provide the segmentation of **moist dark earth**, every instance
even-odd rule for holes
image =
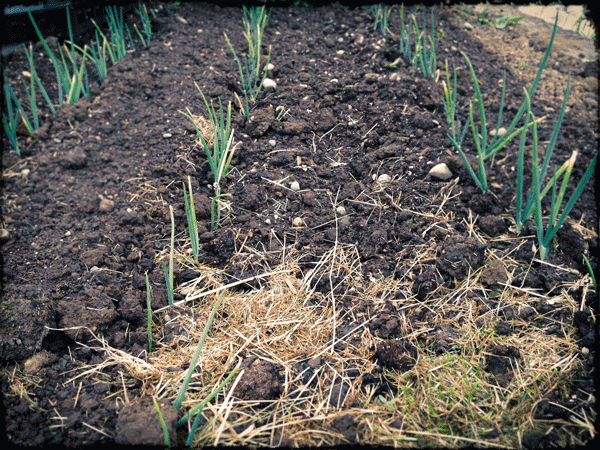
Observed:
[[[18,366],[35,380],[25,397],[12,391],[5,376],[2,384],[5,430],[9,444],[74,446],[126,442],[122,434],[138,432],[141,419],[128,410],[129,422],[116,422],[119,412],[113,400],[102,400],[114,389],[120,389],[116,369],[102,382],[83,377],[65,385],[76,369],[100,364],[104,354],[80,344],[93,344],[96,335],[103,335],[111,346],[137,356],[147,348],[145,273],[152,283],[152,310],[168,305],[164,274],[156,255],[168,248],[171,229],[169,206],[174,208],[177,235],[186,236],[186,221],[182,183],[191,178],[200,235],[200,262],[226,271],[233,281],[258,274],[231,259],[241,243],[275,256],[287,245],[306,256],[303,269],[337,242],[357,245],[363,274],[378,277],[411,275],[415,298],[424,299],[442,284],[452,285],[488,263],[486,249],[510,252],[516,267],[511,284],[546,293],[574,280],[556,265],[587,274],[582,254],[596,267],[598,218],[593,176],[555,240],[545,264],[534,261],[535,227],[529,221],[522,235],[531,237],[524,246],[514,233],[516,142],[500,152],[488,172],[490,191],[482,195],[450,144],[442,99],[445,61],[458,69],[460,118],[464,123],[473,89],[461,52],[466,52],[475,68],[493,124],[499,107],[503,69],[507,70],[505,118],[517,112],[550,39],[551,26],[494,28],[480,24],[464,7],[439,5],[435,9],[436,27],[444,30],[436,42],[439,82],[402,61],[394,71],[386,67],[400,56],[397,18],[390,21],[392,34],[382,35],[369,12],[336,3],[316,8],[274,7],[265,30],[264,46],[272,46],[270,77],[278,86],[262,90],[247,119],[242,118],[234,94],[242,95],[236,64],[222,34],[226,32],[238,53],[245,49],[241,9],[196,3],[155,3],[154,36],[148,48],[139,47],[111,68],[102,85],[93,79],[90,98],[60,108],[55,117],[41,107],[42,127],[31,136],[20,133],[22,158],[18,158],[4,138],[2,206],[2,299],[0,349],[5,375]],[[538,128],[543,143],[550,136],[563,99],[567,76],[571,72],[571,95],[553,158],[557,167],[575,151],[579,151],[572,178],[579,181],[597,150],[597,57],[572,53],[574,33],[560,31],[533,103],[535,117],[549,116]],[[230,194],[219,229],[210,230],[211,184],[214,180],[202,148],[195,144],[194,126],[180,111],[204,114],[205,108],[195,82],[209,100],[232,102],[235,141],[239,143],[222,190]],[[563,319],[578,329],[578,345],[592,350],[583,356],[569,386],[573,401],[594,409],[593,372],[597,295],[577,287],[571,294],[585,307]],[[279,388],[260,379],[275,369],[249,357],[244,363],[258,379],[246,379],[243,388],[270,399]],[[380,362],[400,370],[411,363],[413,348],[400,348],[392,341],[376,350]],[[395,337],[394,311],[368,311],[375,316],[369,331],[381,337]],[[23,71],[29,66],[22,52],[8,60],[6,75],[21,96]],[[55,73],[36,45],[36,67],[52,98],[56,97]],[[446,163],[453,177],[441,181],[428,173],[437,163]],[[195,278],[195,271],[176,265],[175,286]],[[433,256],[413,266],[416,246],[430,245]],[[551,444],[551,435],[531,434],[525,442]],[[128,385],[129,398],[142,396],[142,386],[133,382]],[[497,348],[498,357],[518,357],[518,349]],[[488,369],[502,378],[503,366],[491,357]],[[280,104],[290,111],[282,121],[276,119]],[[490,264],[489,284],[501,282]],[[487,238],[485,243],[473,237],[473,229]],[[448,345],[442,337],[436,342],[441,352]],[[541,310],[552,312],[552,305],[540,303]],[[448,219],[440,223],[436,210]],[[346,208],[343,216],[333,206]],[[475,29],[463,27],[467,19]],[[291,224],[299,216],[302,226]],[[474,154],[471,140],[465,144]]]

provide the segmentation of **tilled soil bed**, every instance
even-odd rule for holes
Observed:
[[[388,33],[382,35],[369,11],[340,5],[273,8],[265,30],[263,52],[270,45],[274,88],[263,89],[244,120],[235,96],[242,96],[238,70],[223,33],[241,56],[245,48],[241,9],[196,3],[155,3],[154,36],[148,48],[139,47],[113,66],[103,83],[92,82],[91,97],[59,109],[56,118],[42,108],[42,127],[31,136],[20,135],[22,159],[3,141],[2,241],[3,275],[0,340],[5,433],[12,445],[162,444],[164,436],[151,398],[158,399],[174,444],[184,445],[189,425],[174,430],[175,422],[208,395],[239,365],[242,370],[204,409],[194,445],[300,446],[349,443],[413,446],[553,446],[586,444],[595,434],[594,350],[597,297],[583,254],[596,268],[599,226],[593,176],[542,262],[539,258],[535,227],[531,219],[519,235],[515,231],[515,173],[518,139],[496,154],[488,170],[489,192],[480,193],[450,142],[442,98],[445,63],[457,67],[459,116],[464,123],[474,91],[461,51],[473,62],[494,127],[506,68],[505,127],[520,107],[549,42],[553,26],[528,19],[501,30],[478,23],[471,7],[439,6],[434,9],[439,77],[427,77],[401,59],[394,70],[388,66],[399,57],[400,8],[394,5]],[[532,105],[534,116],[547,118],[538,127],[542,149],[550,139],[571,73],[570,98],[552,160],[556,168],[578,151],[569,196],[597,151],[597,56],[591,41],[560,28]],[[197,85],[210,101],[232,103],[235,155],[222,186],[221,223],[214,231],[210,226],[214,178],[192,123],[181,112],[207,116]],[[178,411],[172,405],[212,306],[227,286],[194,374],[188,397]],[[198,260],[192,258],[184,204],[183,182],[192,186],[200,240]],[[169,262],[172,206],[175,228],[174,306],[169,304],[162,262]],[[18,52],[7,65],[6,75],[20,96],[28,60]],[[51,96],[56,96],[55,75],[41,48],[36,46],[36,67]],[[148,353],[146,273],[152,289],[152,352]],[[443,181],[429,173],[438,163],[446,163],[452,175]],[[474,156],[473,140],[467,137],[465,147]]]

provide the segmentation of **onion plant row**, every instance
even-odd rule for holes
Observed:
[[[29,74],[30,82],[28,87],[24,82],[25,91],[29,102],[29,108],[31,115],[31,121],[18,97],[5,76],[4,81],[4,91],[6,103],[6,112],[2,111],[2,120],[5,131],[11,144],[17,155],[21,156],[20,149],[17,139],[17,125],[21,120],[30,135],[40,127],[38,110],[37,93],[38,89],[51,112],[55,115],[55,107],[42,83],[35,68],[32,46],[23,46],[29,65]],[[65,102],[74,104],[82,95],[89,94],[89,85],[85,63],[87,48],[82,49],[81,63],[78,63],[74,46],[69,50],[67,46],[59,46],[60,58],[52,51],[42,35],[30,12],[28,11],[29,16],[40,40],[54,67],[57,79],[58,93],[58,107]],[[72,40],[72,30],[69,11],[67,7],[67,19],[69,35]]]
[[[146,47],[149,45],[152,38],[152,31],[151,22],[146,5],[139,3],[136,11],[140,17],[142,28],[142,32],[138,29],[136,24],[134,24],[134,28],[136,31],[144,47]],[[153,16],[155,17],[154,11],[150,10]]]
[[[527,106],[524,102],[503,135],[499,133],[502,123],[506,84],[506,74],[504,73],[498,118],[493,138],[488,143],[488,134],[485,107],[480,87],[473,67],[467,55],[463,51],[461,53],[467,64],[472,80],[479,116],[479,124],[475,123],[472,100],[469,105],[469,122],[478,157],[478,163],[477,174],[471,166],[463,150],[463,142],[467,126],[466,122],[461,132],[460,123],[456,116],[457,106],[456,89],[456,68],[454,72],[454,81],[451,86],[446,63],[446,80],[443,84],[444,92],[443,101],[450,130],[448,136],[452,144],[460,155],[476,185],[485,193],[488,187],[484,162],[493,156],[524,130],[525,126],[517,127],[526,113]],[[528,93],[529,98],[532,99],[551,51],[556,31],[556,22],[548,46]]]
[[[504,106],[506,83],[506,73],[504,73],[498,117],[493,137],[488,142],[488,134],[485,107],[480,87],[472,65],[466,54],[462,53],[470,73],[476,98],[469,103],[469,116],[462,127],[457,115],[457,92],[456,69],[451,83],[447,62],[446,66],[446,79],[443,83],[444,94],[443,99],[446,117],[449,127],[448,138],[461,157],[473,181],[484,194],[488,190],[486,162],[509,144],[515,138],[520,137],[516,176],[516,230],[520,233],[526,221],[533,216],[535,220],[540,258],[544,260],[547,255],[550,243],[563,223],[594,172],[597,155],[593,157],[592,161],[560,214],[560,210],[577,156],[577,151],[555,172],[546,185],[542,186],[548,172],[550,162],[563,119],[569,93],[570,81],[569,77],[561,109],[541,165],[538,164],[538,125],[543,119],[536,119],[531,110],[532,99],[552,48],[557,26],[557,16],[549,45],[541,62],[535,78],[529,90],[525,90],[526,99],[508,126],[504,133],[500,133]],[[532,183],[528,191],[524,194],[524,150],[527,132],[533,130],[533,147],[531,165]],[[463,148],[465,135],[469,127],[477,155],[477,169],[472,167]],[[542,199],[551,191],[550,215],[544,226],[542,205]],[[473,101],[478,105],[478,121],[475,120]],[[557,186],[562,175],[562,181],[559,189]],[[520,125],[524,117],[524,124]]]
[[[223,290],[217,299],[212,309],[200,338],[186,374],[182,384],[174,401],[173,405],[177,410],[181,409],[183,401],[190,385],[192,376],[195,371],[200,355],[202,348],[207,337],[217,312],[226,290]],[[193,419],[193,423],[188,428],[189,430],[186,445],[191,447],[195,435],[198,429],[204,407],[219,394],[237,373],[240,367],[239,366],[234,368],[226,378],[211,394],[181,417],[177,424],[178,427],[183,426]],[[149,353],[152,351],[151,289],[147,273],[146,275],[147,304],[148,312],[148,327]],[[165,445],[168,447],[171,439],[156,399],[153,399],[155,408],[160,421],[164,436]],[[208,426],[207,422],[204,426]]]
[[[125,57],[128,50],[126,40],[128,36],[129,46],[133,51],[135,47],[129,28],[125,25],[123,15],[123,8],[117,9],[117,6],[108,6],[106,9],[106,15],[110,37],[109,41],[96,22],[92,20],[93,23],[104,42],[110,42],[110,44],[106,46],[112,64],[114,64]]]
[[[226,174],[235,150],[233,143],[233,130],[231,126],[231,102],[225,115],[222,103],[219,98],[219,115],[215,110],[213,103],[208,101],[197,84],[196,84],[207,110],[211,122],[213,147],[208,144],[209,139],[204,137],[190,113],[180,112],[191,120],[204,149],[214,176],[215,196],[212,200],[211,219],[212,230],[218,226],[220,218],[220,211],[219,200],[225,195],[220,193],[220,182]],[[217,299],[208,318],[184,379],[175,399],[173,405],[176,409],[180,409],[190,385],[192,377],[199,359],[201,351],[226,290],[223,290]],[[238,365],[208,397],[187,412],[178,422],[178,426],[188,425],[189,430],[186,445],[191,447],[195,435],[199,427],[203,409],[216,395],[222,391],[240,369]],[[185,209],[190,239],[194,260],[198,261],[198,231],[191,179],[188,178],[189,195],[184,182],[183,186]],[[170,205],[171,227],[171,237],[169,257],[169,267],[163,262],[169,305],[173,304],[174,287],[173,266],[175,239],[175,225],[173,209]],[[149,352],[152,352],[151,287],[146,273],[146,283],[148,318],[148,330]],[[161,423],[165,440],[165,445],[169,446],[170,438],[156,399],[154,404]]]
[[[57,81],[58,96],[56,104],[51,100],[38,75],[34,65],[32,45],[24,48],[29,64],[30,86],[25,85],[25,90],[29,104],[30,119],[21,102],[5,77],[3,88],[6,102],[6,111],[2,111],[2,123],[10,143],[17,155],[21,156],[20,148],[17,139],[17,125],[21,121],[30,134],[40,127],[39,119],[37,93],[41,94],[52,114],[55,115],[55,108],[66,103],[75,103],[83,96],[90,97],[89,80],[86,63],[89,59],[95,65],[101,84],[107,75],[107,57],[113,64],[127,54],[127,46],[125,42],[125,35],[129,37],[129,48],[134,51],[135,45],[128,28],[124,23],[122,8],[106,7],[107,18],[111,39],[109,40],[95,22],[96,30],[96,39],[82,48],[74,42],[70,16],[70,10],[67,5],[66,11],[69,40],[58,46],[58,54],[50,48],[29,10],[28,14],[36,34],[53,66]],[[152,35],[151,23],[146,6],[139,3],[137,10],[141,20],[143,33],[136,29],[144,47],[149,43]]]
[[[29,63],[29,75],[30,79],[29,86],[23,82],[29,103],[32,119],[30,120],[23,106],[5,76],[4,81],[4,90],[6,105],[6,113],[2,111],[2,120],[4,129],[13,148],[19,157],[21,156],[20,149],[17,139],[17,125],[21,120],[30,135],[40,127],[36,90],[36,86],[48,105],[51,112],[55,116],[55,108],[50,99],[37,73],[34,63],[32,45],[28,48],[24,45],[23,47]]]
[[[266,10],[264,6],[260,7],[252,7],[248,8],[243,6],[244,18],[244,33],[248,46],[248,53],[243,57],[244,63],[242,63],[238,57],[226,33],[224,35],[225,39],[233,55],[238,67],[244,98],[244,103],[238,98],[240,108],[244,117],[249,117],[250,104],[255,101],[262,88],[262,86],[267,74],[267,67],[270,61],[271,53],[271,47],[269,47],[269,51],[266,63],[261,67],[262,42],[265,28],[270,15]]]
[[[427,21],[425,12],[423,12],[422,19],[422,28],[420,31],[416,16],[417,10],[411,15],[408,24],[405,23],[404,12],[404,5],[401,5],[400,19],[401,23],[400,44],[400,51],[406,61],[407,61],[414,67],[419,68],[425,77],[434,77],[436,71],[437,63],[435,49],[435,33],[434,8],[431,9],[431,15],[430,34],[428,34]]]
[[[200,355],[203,346],[211,327],[226,290],[223,290],[217,299],[206,322],[203,332],[200,338],[186,374],[175,399],[173,405],[177,410],[181,409],[183,401],[190,385],[192,376],[195,371]],[[178,420],[177,426],[183,426],[193,419],[193,423],[188,428],[189,430],[186,445],[191,446],[198,428],[203,409],[214,397],[220,393],[231,380],[239,370],[239,366],[234,368],[222,383],[206,398],[201,402],[192,408]],[[151,288],[147,272],[146,274],[147,314],[148,319],[147,323],[148,329],[148,352],[152,353],[152,329]],[[165,445],[169,447],[170,437],[159,407],[154,398],[154,405],[161,424],[164,435]]]
[[[78,64],[78,53],[74,43],[73,35],[70,17],[70,11],[68,7],[66,9],[70,49],[66,43],[58,47],[59,55],[54,53],[44,38],[30,11],[28,13],[32,24],[37,35],[53,65],[57,79],[58,93],[58,105],[61,106],[64,102],[69,103],[75,103],[85,94],[89,99],[89,82],[85,63],[87,56],[87,45],[82,50],[81,62]]]
[[[593,174],[597,158],[596,154],[561,212],[560,211],[572,171],[579,153],[575,150],[569,159],[557,170],[544,188],[542,186],[556,142],[567,102],[569,86],[568,84],[561,111],[548,146],[545,152],[541,167],[538,163],[540,153],[536,119],[531,111],[531,104],[528,94],[526,101],[528,116],[527,120],[533,125],[533,140],[531,170],[532,174],[532,181],[523,210],[523,189],[525,132],[523,132],[519,149],[517,169],[517,190],[516,203],[517,231],[519,232],[533,211],[540,259],[544,260],[547,255],[552,240],[562,225]],[[549,216],[545,224],[542,215],[542,200],[551,188],[552,192]],[[557,192],[558,181],[562,175],[562,181]]]
[[[380,4],[374,4],[364,8],[370,11],[374,18],[374,29],[378,29],[378,25],[383,35],[386,35],[387,30],[389,22],[389,18],[391,14],[392,6],[388,5]]]
[[[201,353],[202,348],[207,337],[226,290],[222,290],[214,304],[196,348],[188,369],[173,404],[176,409],[180,409],[187,393]],[[238,365],[210,395],[183,415],[178,422],[178,427],[188,424],[189,431],[186,445],[191,446],[199,425],[203,409],[213,398],[223,390],[239,370]],[[190,198],[188,198],[184,183],[184,190],[185,206],[192,245],[194,249],[194,258],[197,262],[197,226],[191,184],[191,180],[187,179],[190,192]],[[171,243],[169,257],[169,270],[163,261],[169,301],[169,305],[173,305],[173,266],[175,226],[173,209],[170,205],[171,225]],[[148,353],[152,353],[152,309],[151,304],[152,292],[148,276],[146,272],[146,294],[148,341]],[[156,399],[154,399],[154,404],[164,435],[165,445],[169,447],[170,437]],[[193,419],[191,426],[187,423]],[[196,237],[194,245],[194,233]]]
[[[130,31],[123,19],[123,8],[117,9],[116,5],[112,7],[108,6],[106,9],[109,39],[96,22],[92,20],[95,27],[95,39],[89,47],[89,58],[93,61],[98,73],[101,83],[107,75],[107,58],[113,65],[126,56],[127,52],[135,50],[135,44]],[[136,11],[141,19],[143,34],[134,23],[134,27],[144,47],[148,46],[152,37],[151,20],[146,6],[139,2]],[[83,51],[82,47],[75,46],[78,50]],[[127,36],[129,44],[127,44],[126,37]],[[154,12],[150,10],[154,16]]]
[[[212,147],[199,129],[190,112],[187,113],[179,111],[191,121],[195,128],[197,135],[200,140],[208,160],[210,168],[214,176],[213,188],[216,195],[212,198],[211,213],[211,229],[216,229],[220,221],[220,199],[229,195],[221,193],[221,180],[225,177],[237,146],[233,146],[233,141],[234,131],[231,127],[231,103],[229,103],[226,115],[224,112],[222,103],[219,97],[219,114],[217,114],[212,101],[209,103],[196,82],[196,86],[201,95],[207,110],[211,124],[213,139]]]

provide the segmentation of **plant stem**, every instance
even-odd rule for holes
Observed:
[[[148,341],[149,349],[148,353],[152,353],[152,322],[151,293],[151,288],[147,272],[146,272],[145,276],[146,280],[147,308],[147,317],[148,337]]]
[[[211,327],[216,314],[226,290],[223,290],[215,303],[207,321],[195,352],[193,356],[186,374],[183,385],[182,385],[174,402],[174,407],[179,410],[183,401],[183,400],[200,355],[201,350]]]

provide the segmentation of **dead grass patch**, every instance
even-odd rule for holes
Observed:
[[[326,446],[347,442],[408,447],[522,446],[522,437],[530,431],[547,430],[558,423],[556,419],[546,420],[535,414],[541,400],[567,395],[569,381],[581,358],[571,322],[535,310],[536,302],[545,301],[571,313],[579,308],[566,286],[549,296],[528,291],[508,283],[492,295],[480,281],[481,269],[454,286],[442,285],[421,302],[412,295],[412,277],[364,279],[361,272],[359,256],[355,246],[337,243],[329,252],[313,260],[313,269],[301,272],[298,253],[284,247],[279,266],[272,268],[266,263],[274,258],[240,244],[237,258],[255,269],[263,267],[259,289],[239,291],[230,283],[205,343],[182,408],[188,410],[210,395],[243,359],[253,354],[276,365],[283,386],[281,397],[263,402],[238,400],[231,390],[240,379],[241,373],[203,409],[202,427],[197,431],[194,445],[286,446]],[[187,299],[156,313],[153,328],[156,349],[145,360],[102,345],[108,357],[103,364],[122,364],[135,379],[142,380],[146,394],[171,400],[175,397],[215,299],[225,287],[223,273],[194,262],[186,253],[176,255],[181,265],[194,267],[199,278],[179,287]],[[368,325],[387,304],[400,324],[397,337],[416,346],[418,357],[415,365],[403,374],[380,365],[375,356],[376,346],[384,340],[373,335]],[[593,420],[586,411],[570,411],[565,422],[574,432],[560,436],[564,445],[578,445],[594,433]],[[517,357],[498,356],[505,364],[506,375],[493,373],[488,366],[496,348],[516,348]],[[496,327],[507,304],[517,312],[510,321],[511,334],[497,334]],[[451,327],[451,338],[442,352],[434,350],[444,327]],[[431,258],[431,250],[425,246],[415,249],[415,265],[422,259]],[[488,259],[502,259],[509,269],[513,261],[497,253],[488,253]],[[534,309],[526,318],[518,313],[524,308]],[[548,334],[548,326],[558,326],[559,332]],[[351,424],[345,428],[339,425],[345,420]]]

